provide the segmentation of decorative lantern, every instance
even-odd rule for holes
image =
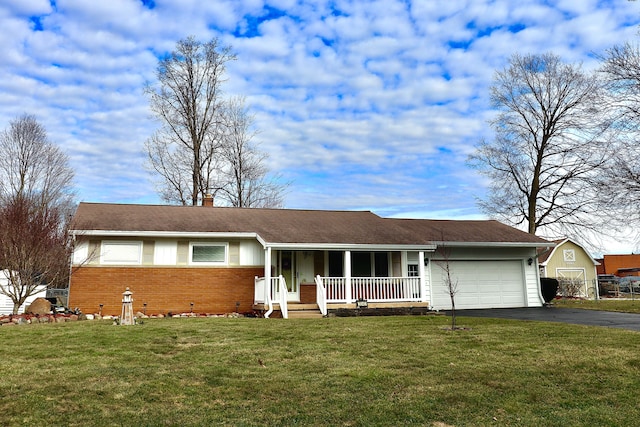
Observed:
[[[133,302],[132,293],[128,287],[123,294],[122,304],[123,303],[122,309],[122,313],[120,323],[122,325],[134,325],[133,308]]]

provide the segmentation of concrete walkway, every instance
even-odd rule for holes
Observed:
[[[495,309],[461,310],[456,311],[457,316],[464,317],[475,317],[498,318],[523,320],[557,322],[573,324],[596,326],[601,326],[625,329],[629,330],[640,331],[640,314],[636,314],[601,311],[563,308],[549,307],[542,307],[538,308],[517,308]],[[446,313],[450,316],[450,311]]]

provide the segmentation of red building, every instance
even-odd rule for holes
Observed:
[[[598,268],[598,274],[612,274],[619,277],[632,276],[640,276],[640,254],[624,254],[620,255],[604,255],[604,259],[598,260],[601,264]]]

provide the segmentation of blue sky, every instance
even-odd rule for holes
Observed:
[[[228,65],[226,95],[245,95],[255,117],[262,149],[269,154],[268,166],[292,183],[287,194],[286,208],[371,210],[384,216],[461,219],[481,217],[474,201],[485,192],[486,182],[464,163],[478,139],[492,137],[487,122],[493,115],[487,96],[494,71],[505,66],[511,54],[554,52],[569,62],[581,62],[587,71],[598,66],[594,56],[617,43],[639,40],[640,2],[580,0],[485,0],[383,1],[203,0],[4,0],[0,6],[0,94],[0,129],[23,112],[34,114],[49,132],[50,138],[70,154],[80,200],[101,202],[160,203],[150,174],[144,170],[143,143],[159,125],[151,117],[142,87],[153,80],[158,56],[173,49],[177,40],[192,35],[205,42],[215,36],[232,47],[239,59]]]

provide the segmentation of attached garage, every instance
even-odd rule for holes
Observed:
[[[449,261],[452,281],[457,282],[457,292],[455,296],[456,309],[503,308],[526,307],[526,289],[523,260]],[[432,291],[432,305],[436,310],[451,309],[451,301],[445,279],[444,264],[434,260],[431,271]]]

